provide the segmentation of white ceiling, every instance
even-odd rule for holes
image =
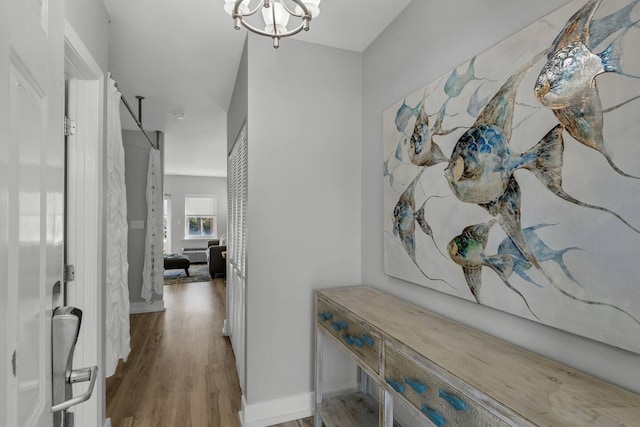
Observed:
[[[110,14],[109,69],[123,95],[137,114],[137,96],[144,96],[142,116],[143,125],[147,131],[162,130],[165,135],[165,173],[179,175],[226,176],[226,114],[232,94],[246,30],[234,31],[232,18],[223,11],[224,0],[194,0],[180,1],[158,0],[103,0]],[[374,8],[372,0],[324,0],[320,5],[321,13],[310,25],[310,30],[293,36],[300,40],[360,52],[364,50],[412,0],[376,0]],[[123,129],[138,129],[129,114],[121,108]],[[184,120],[176,120],[173,113],[184,112]],[[280,50],[287,49],[287,38],[280,41]],[[265,43],[271,45],[271,39],[264,38]]]

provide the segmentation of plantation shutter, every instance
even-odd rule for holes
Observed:
[[[246,219],[248,184],[248,150],[246,122],[242,128],[236,140],[228,159],[228,187],[229,225],[228,254],[230,264],[244,277],[246,273]]]

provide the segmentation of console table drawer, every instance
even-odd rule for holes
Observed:
[[[484,427],[509,425],[493,414],[480,404],[471,399],[468,395],[452,386],[434,374],[425,366],[405,355],[389,344],[385,344],[385,380],[404,402],[408,403],[437,426],[480,426]]]
[[[374,372],[378,373],[379,369],[380,351],[380,336],[376,333],[364,322],[329,303],[321,299],[317,299],[317,322],[332,335],[342,342],[353,353],[367,364]]]

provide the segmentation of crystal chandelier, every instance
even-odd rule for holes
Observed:
[[[254,0],[225,0],[224,8],[227,13],[233,17],[234,21],[234,25],[237,30],[242,26],[255,33],[272,38],[274,48],[278,48],[280,38],[291,36],[296,34],[303,30],[308,31],[311,19],[316,17],[320,14],[319,5],[321,0],[259,0],[257,5],[253,9],[250,4]],[[256,14],[260,9],[262,12],[264,30],[261,30],[245,19]],[[295,28],[288,29],[289,20],[292,17],[301,21]]]

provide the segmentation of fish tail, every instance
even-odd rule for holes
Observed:
[[[544,136],[540,142],[533,147],[522,156],[525,160],[523,167],[530,171],[546,186],[554,192],[561,187],[563,159],[564,143],[562,135],[563,129],[562,125],[557,125]]]
[[[640,20],[637,20],[626,27],[624,31],[611,42],[604,51],[598,54],[601,60],[605,72],[613,72],[634,78],[640,78],[640,76],[636,76],[624,73],[622,66],[621,56],[622,54],[622,40],[629,30],[640,22]]]
[[[486,261],[493,270],[500,276],[503,281],[508,279],[512,274],[514,270],[515,266],[515,262],[513,257],[507,254],[496,255],[487,257]]]
[[[640,177],[633,175],[627,173],[621,170],[613,161],[613,160],[608,153],[602,153],[611,167],[619,174],[626,177],[634,179],[640,179]]]
[[[640,320],[625,310],[615,305],[604,302],[598,301],[588,300],[577,297],[571,293],[567,292],[561,288],[552,281],[551,282],[556,289],[564,295],[572,299],[589,305],[593,305],[604,306],[612,308],[624,314],[640,325]]]
[[[640,233],[640,229],[636,228],[627,221],[619,214],[609,209],[603,207],[582,202],[574,198],[567,193],[563,190],[558,191],[553,191],[557,196],[565,200],[580,206],[608,213],[616,217],[617,218],[628,227],[637,233]]]
[[[439,281],[444,283],[453,289],[457,289],[457,288],[450,284],[450,283],[443,279],[437,278],[433,278],[428,275],[424,271],[413,257],[412,258],[413,262],[422,274],[423,275],[428,279],[434,281]]]
[[[523,301],[529,311],[539,322],[544,323],[533,311],[529,305],[526,299],[523,294],[510,284],[507,280],[503,280],[506,286],[518,295],[520,296],[520,297]]]
[[[597,55],[600,57],[605,72],[611,72],[622,73],[621,54],[621,45],[620,47],[621,38],[617,37],[604,51]]]

